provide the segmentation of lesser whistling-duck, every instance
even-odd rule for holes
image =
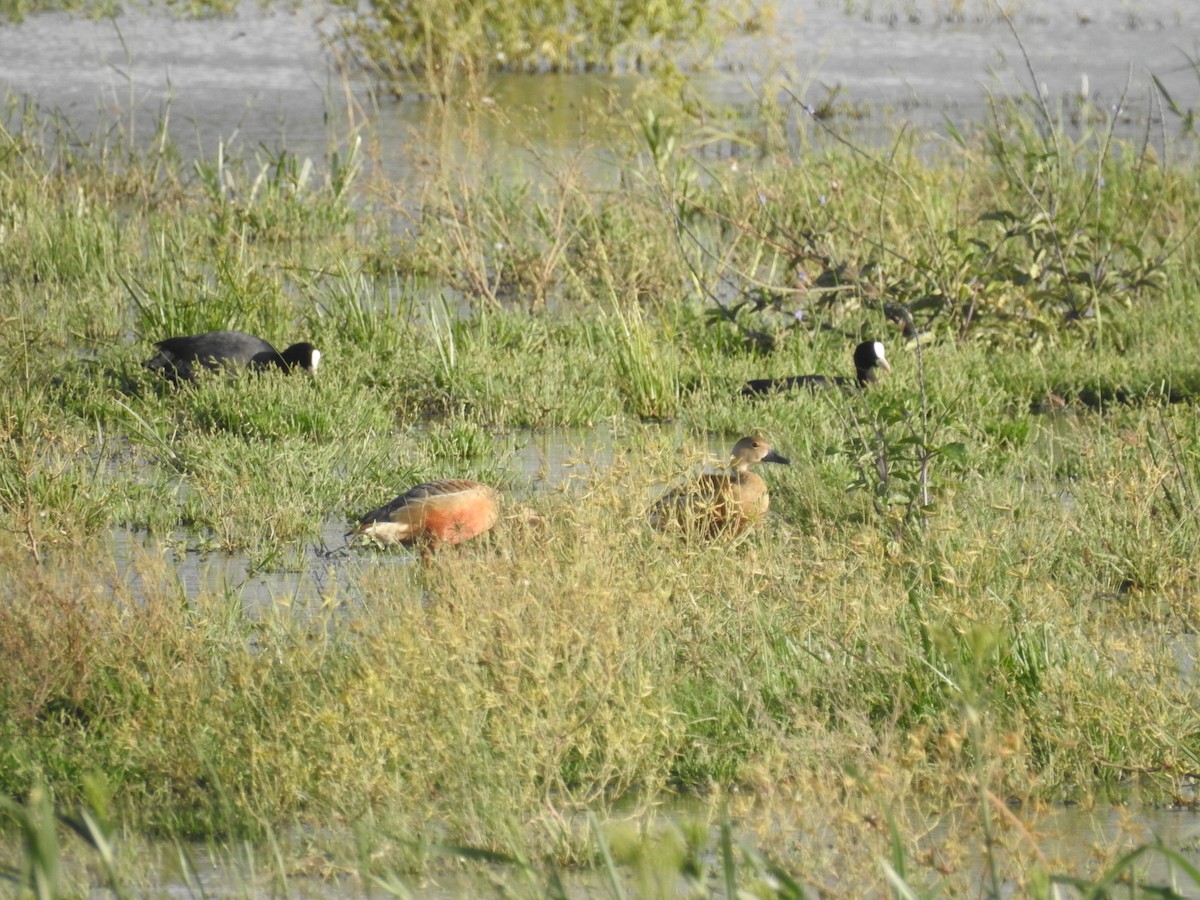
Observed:
[[[750,467],[762,462],[790,464],[789,460],[777,453],[766,440],[754,437],[744,437],[733,446],[727,472],[704,474],[691,483],[672,490],[657,501],[651,511],[651,522],[657,528],[681,527],[686,530],[708,535],[724,532],[736,534],[766,513],[769,507],[769,497],[766,484],[760,476],[750,471]]]
[[[886,356],[883,344],[878,341],[864,341],[855,348],[853,356],[857,376],[852,379],[846,376],[804,375],[773,379],[755,379],[746,383],[740,392],[743,396],[752,397],[795,388],[805,388],[816,390],[831,387],[853,387],[864,388],[877,381],[878,368],[890,373],[891,368]]]
[[[286,370],[301,368],[314,373],[322,355],[312,344],[305,342],[292,344],[281,354],[268,342],[251,334],[235,331],[215,331],[201,334],[168,338],[156,343],[159,353],[144,363],[147,368],[160,372],[169,379],[193,380],[202,369],[236,368],[240,367],[261,369],[273,366]]]

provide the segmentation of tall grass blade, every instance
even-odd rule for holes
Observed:
[[[720,823],[720,854],[726,897],[731,898],[737,898],[737,862],[735,856],[732,832],[732,824],[728,812],[727,805],[723,805]]]
[[[907,883],[906,879],[887,862],[881,862],[885,877],[893,890],[893,895],[902,900],[922,900],[921,895],[917,890]]]
[[[622,885],[620,875],[615,862],[608,842],[603,833],[599,820],[593,812],[589,811],[588,820],[596,846],[601,856],[603,867],[602,871],[610,896],[618,900],[625,900],[626,895]]]
[[[60,895],[61,869],[61,852],[57,834],[57,824],[52,801],[46,787],[36,785],[30,789],[26,802],[21,804],[5,796],[0,796],[0,807],[16,820],[21,835],[24,853],[23,867],[17,880],[40,900],[56,900]]]

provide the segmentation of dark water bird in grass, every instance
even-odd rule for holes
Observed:
[[[215,331],[196,335],[175,337],[156,342],[159,354],[143,363],[147,368],[160,372],[169,379],[192,380],[203,369],[238,368],[262,369],[274,366],[287,371],[298,367],[314,373],[322,355],[311,343],[303,342],[292,344],[282,354],[267,341],[250,334],[234,331]]]
[[[790,461],[775,451],[767,441],[754,437],[744,437],[733,446],[727,472],[703,474],[693,482],[670,491],[655,503],[650,516],[653,526],[660,529],[675,527],[707,536],[723,533],[737,534],[767,513],[769,506],[769,495],[765,481],[749,468],[763,462],[789,465]]]
[[[416,485],[386,504],[366,514],[351,534],[367,536],[383,544],[399,543],[408,546],[418,545],[426,559],[443,544],[457,544],[489,531],[499,519],[499,492],[490,486],[468,479],[447,479]]]
[[[878,380],[878,369],[888,372],[892,370],[886,358],[884,346],[881,341],[864,341],[855,348],[853,356],[856,372],[854,379],[848,376],[804,375],[773,379],[767,378],[748,381],[740,391],[743,397],[753,397],[796,388],[806,388],[810,390],[818,390],[832,387],[845,388],[853,387],[864,388]]]

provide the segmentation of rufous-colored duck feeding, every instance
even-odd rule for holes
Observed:
[[[457,544],[474,538],[490,530],[499,519],[499,493],[494,488],[476,481],[464,479],[446,479],[416,485],[386,504],[366,514],[352,533],[366,536],[385,544],[397,543],[420,547],[423,556],[427,558],[443,544]]]

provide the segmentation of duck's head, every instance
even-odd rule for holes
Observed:
[[[732,464],[735,468],[742,469],[764,462],[776,463],[790,465],[790,460],[777,453],[766,440],[756,437],[744,437],[735,444],[731,452],[731,458]]]

